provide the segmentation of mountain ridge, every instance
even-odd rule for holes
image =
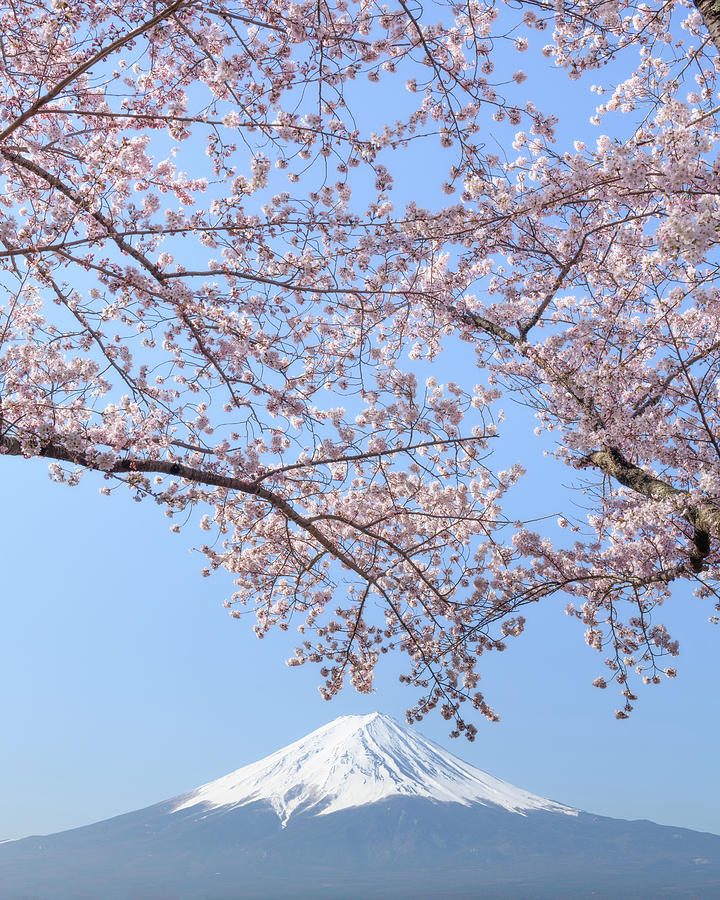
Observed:
[[[402,726],[390,717],[376,712],[365,716],[343,716],[268,756],[182,795],[173,812],[200,805],[209,810],[264,800],[270,803],[284,825],[297,810],[321,815],[378,802],[393,796],[416,796],[444,802],[493,804],[519,814],[542,809],[576,816],[577,810],[520,789],[464,762],[433,742]]]
[[[0,844],[0,900],[302,900],[316,896],[349,900],[575,900],[716,900],[720,895],[720,836],[638,821],[632,822],[593,815],[528,793],[462,762],[439,746],[384,716],[343,717],[268,757],[182,795],[105,821],[56,834]]]

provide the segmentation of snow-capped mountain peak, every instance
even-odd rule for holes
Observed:
[[[576,810],[521,790],[462,761],[436,744],[384,715],[374,713],[366,716],[343,716],[263,759],[179,797],[173,812],[198,806],[204,812],[214,809],[243,806],[256,801],[268,801],[284,825],[293,814],[301,811],[321,815],[374,803],[394,796],[419,797],[449,803],[495,805],[523,815],[529,810],[543,810],[576,815]]]
[[[716,900],[720,895],[720,836],[593,815],[542,799],[489,776],[383,715],[343,717],[268,757],[187,794],[100,822],[54,835],[27,838],[0,845],[0,897],[4,900],[85,898],[163,900],[297,899],[321,896],[357,900],[380,896],[394,900],[435,900],[440,897],[536,898],[540,900],[575,900],[591,891],[598,900],[646,900],[650,898]]]

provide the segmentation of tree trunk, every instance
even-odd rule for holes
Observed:
[[[694,4],[702,16],[708,30],[711,39],[720,53],[720,0],[694,0]]]

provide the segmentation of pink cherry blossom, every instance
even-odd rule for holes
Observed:
[[[325,698],[349,683],[368,693],[378,659],[390,652],[405,656],[404,681],[418,693],[410,721],[437,707],[457,733],[474,738],[473,714],[498,719],[478,687],[482,657],[532,627],[531,605],[561,593],[608,670],[593,683],[619,685],[624,719],[636,700],[630,680],[652,685],[677,674],[665,661],[680,649],[658,618],[680,583],[690,582],[710,613],[718,600],[720,506],[720,346],[718,88],[720,20],[713,4],[585,2],[513,8],[487,0],[391,6],[356,0],[329,2],[76,0],[39,4],[20,0],[0,10],[2,33],[0,128],[0,263],[4,272],[0,319],[0,450],[7,455],[48,458],[52,478],[74,485],[86,473],[105,494],[120,486],[163,507],[173,533],[198,525],[207,535],[205,575],[225,568],[237,587],[225,604],[234,618],[252,614],[257,635],[292,627],[300,636],[290,664],[318,663]],[[549,434],[560,476],[582,496],[549,513],[542,532],[502,508],[521,492],[522,460],[494,467],[491,453],[504,432],[499,399],[531,405],[536,418],[517,457],[540,453]],[[556,101],[537,79],[546,60],[565,71],[576,102]],[[462,343],[477,363],[448,370]]]

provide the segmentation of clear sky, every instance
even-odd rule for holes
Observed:
[[[77,489],[50,483],[43,462],[2,459],[3,624],[0,633],[0,671],[3,735],[0,745],[0,840],[60,830],[136,809],[181,793],[264,756],[339,715],[379,710],[400,719],[415,695],[397,682],[398,669],[390,662],[380,668],[374,695],[360,696],[349,689],[329,704],[319,698],[315,668],[289,669],[283,664],[293,641],[293,634],[257,641],[248,621],[233,621],[220,606],[231,589],[229,576],[200,577],[203,557],[190,553],[190,532],[172,535],[160,508],[119,495],[100,497],[101,481],[90,475]],[[716,659],[720,632],[707,622],[708,611],[690,597],[676,597],[665,618],[682,644],[678,679],[642,690],[630,721],[615,721],[616,692],[595,690],[589,683],[602,669],[602,658],[583,644],[583,626],[563,615],[561,600],[528,611],[529,630],[502,655],[486,661],[482,688],[502,715],[500,724],[481,723],[476,743],[449,739],[447,724],[438,716],[425,719],[420,730],[474,765],[533,792],[606,816],[641,818],[720,833],[720,781],[716,757],[719,738]],[[550,460],[524,478],[522,504],[554,503]],[[519,430],[507,448],[521,447]]]
[[[318,673],[312,666],[290,669],[283,664],[295,643],[292,634],[256,640],[249,620],[233,621],[220,604],[233,591],[229,575],[200,576],[205,557],[191,553],[191,531],[173,536],[161,509],[117,492],[107,499],[98,494],[103,480],[91,474],[75,489],[49,482],[44,462],[1,458],[2,625],[0,629],[0,840],[52,832],[96,821],[177,795],[264,756],[338,716],[379,710],[401,720],[416,694],[398,683],[398,669],[391,659],[379,667],[375,694],[361,697],[350,689],[328,704],[317,693]],[[717,668],[720,629],[708,624],[709,607],[679,593],[665,611],[664,620],[681,643],[678,679],[640,690],[636,708],[628,722],[614,719],[620,693],[594,689],[589,682],[604,671],[602,657],[583,644],[583,625],[563,615],[561,598],[527,610],[528,629],[505,653],[484,662],[481,689],[502,716],[498,725],[480,720],[476,743],[448,738],[449,726],[437,714],[421,723],[419,730],[477,767],[535,793],[600,814],[720,832],[720,777],[717,761],[720,727]],[[535,453],[536,460],[514,501],[518,508],[560,512],[562,485],[572,473]],[[510,409],[503,453],[507,460],[523,460],[530,430],[523,412]],[[470,366],[468,355],[456,357],[455,365]]]

